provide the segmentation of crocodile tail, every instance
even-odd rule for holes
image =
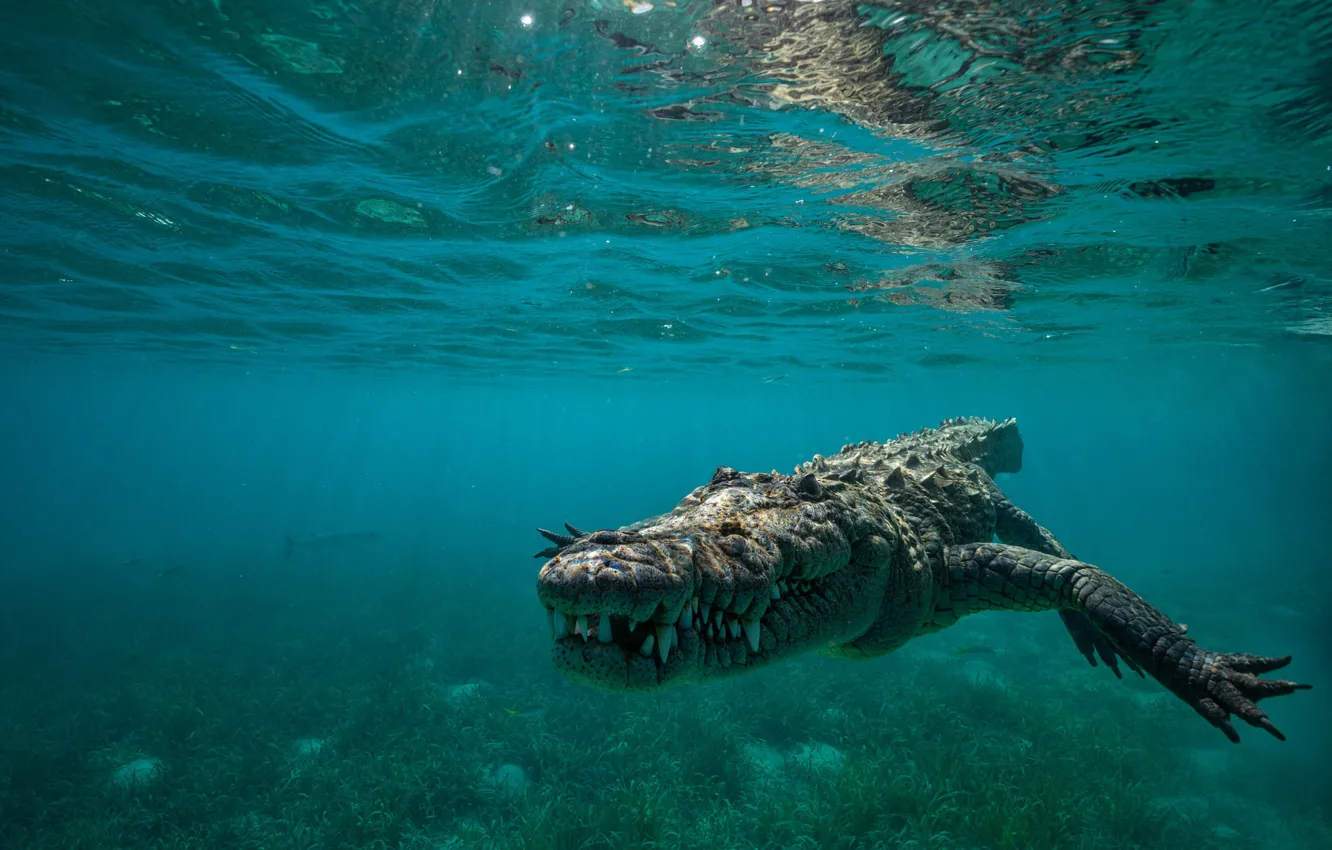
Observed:
[[[1000,421],[971,417],[945,421],[940,427],[940,432],[950,444],[950,449],[958,457],[979,465],[991,477],[1000,473],[1018,473],[1022,468],[1023,445],[1016,420],[1012,418]]]

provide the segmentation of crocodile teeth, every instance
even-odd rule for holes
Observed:
[[[585,642],[588,638],[589,627],[588,625],[586,615],[579,615],[576,620],[576,632],[582,637]]]
[[[552,608],[552,630],[555,638],[558,639],[568,636],[569,632],[567,616],[565,614],[554,612]]]
[[[686,606],[682,612],[679,621],[679,628],[691,629],[693,622],[693,612],[691,606]]]
[[[631,632],[637,628],[639,624],[639,621],[634,619],[629,619],[629,628]]]
[[[639,650],[639,654],[643,657],[650,658],[653,652],[655,641],[655,634],[649,633]]]
[[[757,619],[752,621],[747,621],[742,624],[745,638],[751,652],[759,652],[760,630],[760,623]]]
[[[612,635],[610,617],[608,613],[603,611],[600,616],[598,627],[597,635],[599,643],[604,644],[609,644],[612,640]]]
[[[737,639],[740,637],[741,631],[740,623],[738,619],[730,619],[727,623],[730,639]]]
[[[712,611],[711,605],[705,602],[700,605],[700,616],[701,620],[706,621],[710,619]]]
[[[753,598],[753,594],[748,592],[737,592],[731,601],[729,608],[734,613],[741,614],[745,612],[752,603]]]
[[[663,664],[667,661],[674,642],[675,633],[675,629],[673,625],[658,625],[656,631],[656,642],[659,657]]]
[[[722,611],[719,609],[713,611],[712,622],[719,630],[723,628],[724,622]]]
[[[770,589],[770,599],[774,601],[781,599],[781,593],[778,585],[774,584]]]

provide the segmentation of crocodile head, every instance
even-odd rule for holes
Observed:
[[[600,531],[566,544],[540,569],[537,594],[549,617],[555,665],[576,682],[611,690],[642,690],[691,683],[753,669],[796,653],[834,648],[865,633],[879,615],[896,542],[861,530],[875,527],[843,493],[849,483],[834,476],[761,474],[747,475],[722,467],[708,484],[692,492],[671,513],[616,531]]]

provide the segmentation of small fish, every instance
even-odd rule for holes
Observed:
[[[632,371],[632,367],[624,367],[617,371],[617,374],[621,374]]]
[[[959,646],[955,648],[954,654],[959,656],[966,654],[997,654],[995,649],[985,646]]]
[[[157,573],[157,578],[159,579],[175,575],[182,573],[185,569],[183,565],[174,565]]]
[[[543,716],[547,711],[543,708],[528,710],[520,710],[505,708],[504,710],[509,718],[533,719]]]
[[[117,565],[122,568],[138,566],[144,563],[144,557],[134,557],[126,560]]]

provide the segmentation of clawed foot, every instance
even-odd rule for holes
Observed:
[[[1256,702],[1269,697],[1287,695],[1299,690],[1310,689],[1311,685],[1285,680],[1264,679],[1259,676],[1290,664],[1291,656],[1267,657],[1241,653],[1222,654],[1204,650],[1185,637],[1187,626],[1176,626],[1182,644],[1192,647],[1178,655],[1177,666],[1160,668],[1146,661],[1153,670],[1153,675],[1235,743],[1241,740],[1230,719],[1233,715],[1283,741],[1285,737],[1272,723]],[[1143,669],[1080,612],[1066,610],[1059,613],[1080,651],[1092,666],[1097,666],[1097,656],[1120,678],[1119,660],[1143,677]]]
[[[1071,610],[1061,610],[1060,615],[1067,630],[1073,638],[1078,649],[1093,667],[1097,666],[1097,655],[1113,671],[1117,678],[1123,679],[1119,666],[1121,659],[1127,667],[1137,673],[1141,677],[1145,677],[1142,669],[1127,656],[1106,636],[1095,627],[1085,614]]]
[[[1262,679],[1259,675],[1287,666],[1292,656],[1266,657],[1242,653],[1219,654],[1199,649],[1197,655],[1181,662],[1178,678],[1169,687],[1236,744],[1241,740],[1230,720],[1232,714],[1255,727],[1264,729],[1283,742],[1285,737],[1256,704],[1260,699],[1291,694],[1297,690],[1310,689],[1311,685],[1285,680]]]
[[[561,534],[538,528],[538,532],[548,540],[555,544],[535,554],[534,558],[551,559],[570,546],[590,536],[588,532],[583,531],[566,522],[564,526],[568,534]]]
[[[534,557],[546,559],[554,558],[576,544],[585,542],[605,546],[615,546],[639,542],[643,539],[633,531],[618,529],[604,529],[593,532],[585,532],[565,522],[564,526],[569,534],[562,534],[539,528],[538,532],[556,545],[535,553]]]

